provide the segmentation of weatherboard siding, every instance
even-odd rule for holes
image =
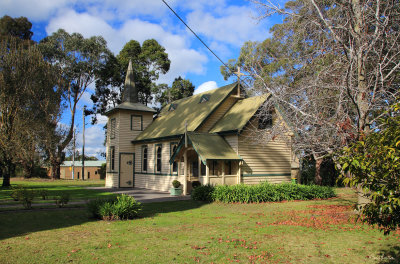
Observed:
[[[291,177],[291,150],[287,143],[279,139],[272,140],[264,144],[256,141],[251,137],[253,130],[247,127],[239,137],[238,142],[239,146],[238,153],[243,159],[242,172],[242,183],[249,184],[255,184],[266,181],[273,183],[286,182],[290,181]]]
[[[236,134],[232,135],[224,136],[224,138],[236,153],[238,153],[238,148],[239,144],[238,140],[238,136],[239,135]]]
[[[179,142],[177,138],[176,140],[165,141],[148,144],[135,144],[135,187],[142,188],[164,191],[168,191],[172,185],[172,181],[178,179],[178,175],[171,175],[172,169],[169,161],[172,154],[171,151],[171,143]],[[148,151],[148,168],[146,172],[142,171],[142,147],[147,145]],[[162,147],[161,168],[161,172],[156,172],[156,149],[160,144]]]

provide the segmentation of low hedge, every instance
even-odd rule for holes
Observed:
[[[123,194],[114,198],[99,199],[91,200],[87,205],[87,209],[90,215],[95,218],[106,220],[117,220],[132,219],[138,216],[139,212],[143,209],[141,203],[136,201],[133,197]]]
[[[276,184],[263,183],[255,185],[245,185],[243,184],[227,186],[228,185],[212,186],[208,185],[200,186],[193,190],[192,195],[191,194],[193,200],[197,200],[209,202],[216,201],[227,203],[249,203],[272,202],[276,202],[285,200],[289,201],[294,200],[308,200],[317,198],[324,199],[337,196],[336,195],[333,187],[312,185],[304,185],[288,183]]]

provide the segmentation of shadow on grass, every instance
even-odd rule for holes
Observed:
[[[393,246],[386,249],[384,249],[380,251],[379,262],[377,263],[382,264],[398,264],[400,260],[400,246]]]
[[[101,221],[96,219],[91,218],[87,212],[85,207],[81,209],[44,210],[23,211],[2,213],[0,215],[0,240],[20,236],[26,236],[31,233],[69,227],[79,225],[89,222]],[[200,207],[206,203],[189,200],[182,201],[175,201],[151,203],[147,203],[143,204],[143,210],[140,216],[141,218],[154,217],[160,214],[190,210]]]

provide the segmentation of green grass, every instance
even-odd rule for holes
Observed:
[[[193,201],[185,201],[145,204],[141,219],[110,222],[89,220],[84,209],[77,209],[50,211],[16,212],[0,213],[0,263],[46,263],[213,263],[348,263],[396,263],[400,256],[400,232],[385,236],[380,232],[360,223],[354,224],[352,207],[356,198],[353,192],[347,189],[337,189],[339,197],[327,200],[321,200],[252,204],[229,204],[215,203],[209,204]]]
[[[47,203],[53,203],[53,197],[65,192],[70,194],[70,202],[79,201],[85,201],[89,199],[93,199],[99,197],[104,197],[113,196],[114,194],[100,190],[90,189],[86,189],[86,187],[104,187],[104,180],[89,181],[69,180],[43,180],[39,179],[25,180],[17,179],[19,180],[12,179],[11,184],[13,187],[18,186],[23,186],[32,189],[48,189],[48,196],[49,200],[43,200],[39,195],[35,198],[33,202],[33,206],[40,204]],[[4,188],[0,187],[0,205],[21,205],[18,201],[13,200],[10,195],[12,190],[9,188]],[[5,209],[4,208],[0,208],[0,211]]]

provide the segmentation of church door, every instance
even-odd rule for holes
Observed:
[[[119,187],[134,187],[134,153],[121,153],[120,155],[119,182]]]

